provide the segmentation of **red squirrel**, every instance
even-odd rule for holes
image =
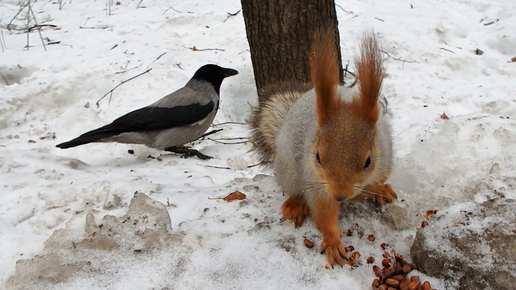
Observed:
[[[386,112],[387,103],[380,96],[384,70],[378,42],[373,33],[366,33],[361,42],[359,54],[355,60],[358,89],[346,87],[340,84],[338,63],[333,29],[320,29],[315,35],[309,57],[312,84],[298,83],[279,83],[263,89],[259,107],[253,112],[250,122],[252,127],[251,140],[262,161],[270,164],[274,170],[276,181],[289,198],[282,204],[283,218],[294,222],[295,227],[301,226],[309,213],[322,234],[320,252],[325,254],[330,265],[343,264],[346,254],[340,238],[341,232],[339,225],[339,201],[360,201],[373,198],[380,206],[397,198],[391,186],[385,182],[391,172],[393,155],[391,129]]]

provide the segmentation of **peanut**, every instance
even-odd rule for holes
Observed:
[[[386,268],[390,267],[391,265],[391,259],[387,259],[389,258],[382,260],[382,266]]]
[[[396,288],[399,286],[400,282],[398,280],[391,278],[389,278],[385,280],[385,282],[387,285],[388,286]]]
[[[372,284],[373,285],[371,286],[375,288],[380,286],[380,281],[378,279],[374,279]]]
[[[376,277],[380,277],[382,272],[380,268],[378,266],[374,265],[373,267],[373,271]]]
[[[303,244],[304,242],[305,247],[309,248],[313,248],[314,247],[314,243],[311,241],[307,239],[304,239]]]
[[[425,281],[422,286],[422,290],[430,290],[431,288],[431,286],[429,282],[427,281]]]

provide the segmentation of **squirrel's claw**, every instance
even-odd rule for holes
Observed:
[[[382,206],[386,203],[388,203],[393,202],[396,198],[397,200],[397,195],[390,185],[388,184],[374,184],[374,185],[367,186],[365,190],[374,193],[374,199],[377,206]]]
[[[331,244],[327,242],[323,240],[323,241],[320,248],[320,252],[321,254],[325,254],[327,258],[328,264],[332,266],[332,269],[335,264],[338,264],[342,266],[343,266],[345,260],[346,261],[347,260],[346,253],[343,246],[339,239],[338,244],[332,243]]]
[[[386,203],[388,203],[393,202],[396,198],[397,200],[397,195],[390,185],[388,184],[383,184],[378,186],[379,189],[380,187],[380,192],[376,191],[381,195],[376,197],[376,203],[378,206],[382,206]]]
[[[303,223],[305,218],[309,213],[309,209],[306,201],[302,195],[297,197],[291,197],[285,201],[282,206],[283,214],[283,219],[293,221],[296,228],[300,227]]]

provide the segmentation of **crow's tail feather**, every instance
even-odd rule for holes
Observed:
[[[95,142],[99,142],[103,139],[115,136],[124,132],[118,128],[114,127],[114,126],[110,124],[99,128],[85,133],[78,137],[67,142],[61,143],[55,146],[59,148],[64,149],[75,147],[86,144]]]

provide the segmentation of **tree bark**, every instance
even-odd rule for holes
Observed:
[[[243,14],[256,84],[260,100],[260,90],[268,84],[285,81],[306,82],[311,83],[308,55],[314,32],[321,27],[335,27],[335,43],[337,50],[340,69],[340,80],[343,81],[343,74],[336,13],[334,0],[241,0]]]

